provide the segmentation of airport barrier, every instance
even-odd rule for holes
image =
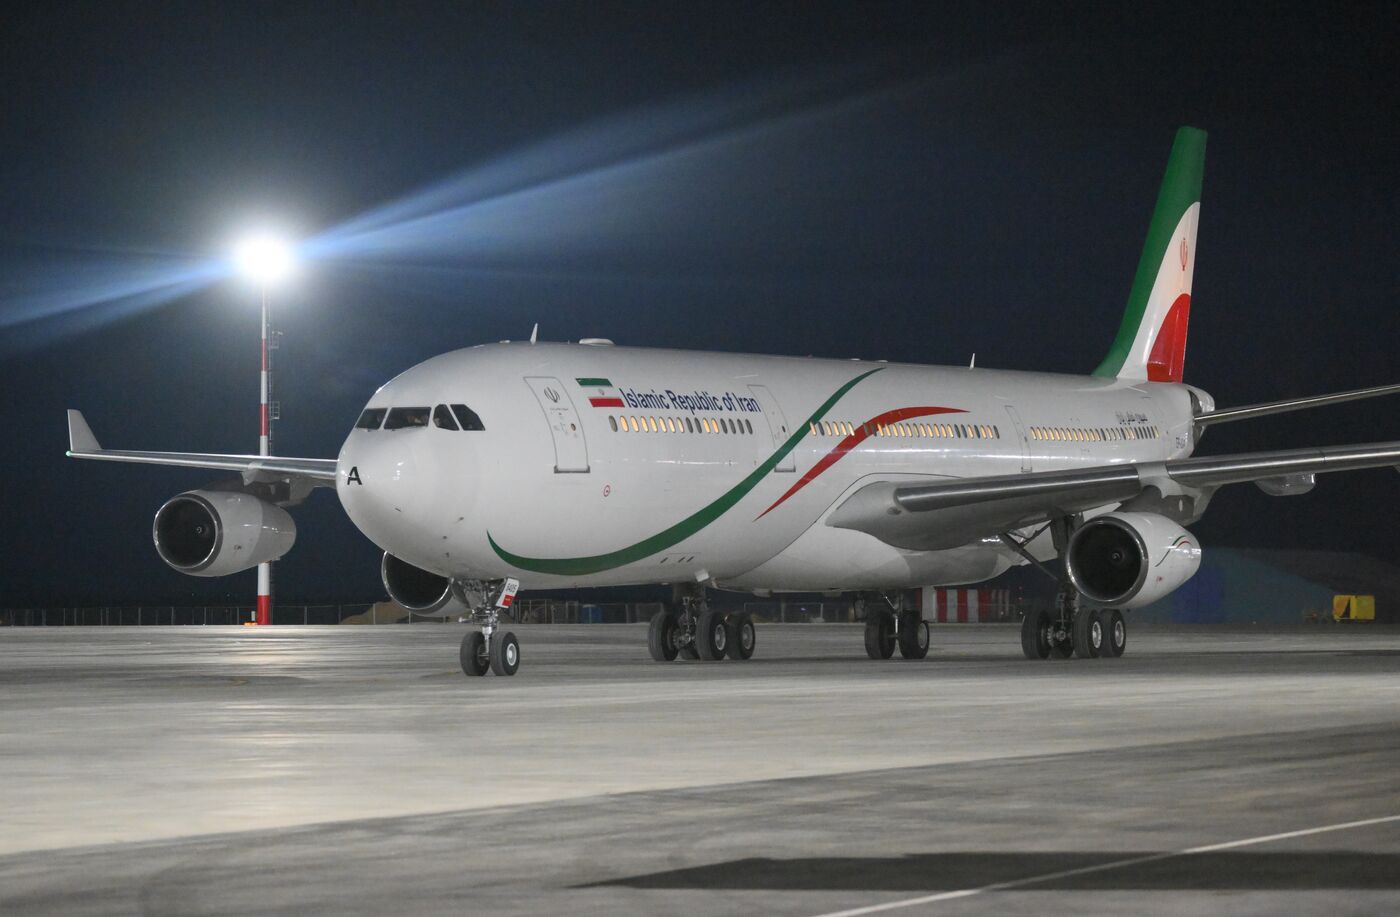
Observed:
[[[190,606],[144,605],[53,608],[0,608],[0,626],[172,626],[233,625],[251,623],[255,620],[255,606],[232,606],[209,605]],[[281,625],[294,624],[338,624],[346,618],[366,612],[372,605],[368,603],[354,604],[294,605],[274,606],[272,623]]]
[[[0,608],[0,626],[187,626],[252,624],[256,618],[253,605],[201,605],[191,606],[145,605],[50,608]],[[664,607],[661,602],[592,603],[573,600],[519,599],[505,617],[518,625],[610,624],[643,624]],[[275,625],[401,624],[454,623],[460,619],[415,615],[389,601],[374,603],[338,604],[274,604],[271,623]],[[739,603],[711,602],[716,611],[742,611],[765,623],[854,623],[863,619],[854,603],[844,600],[800,601],[793,598]],[[999,596],[996,602],[981,601],[979,596],[970,596],[960,602],[955,594],[963,590],[939,590],[948,594],[934,597],[924,616],[932,623],[1018,621],[1024,609],[1021,603],[1009,602]],[[917,594],[906,599],[906,608],[921,607]]]

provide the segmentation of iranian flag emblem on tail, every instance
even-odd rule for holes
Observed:
[[[576,378],[577,384],[587,392],[590,405],[596,408],[624,408],[624,403],[609,379],[597,377]]]

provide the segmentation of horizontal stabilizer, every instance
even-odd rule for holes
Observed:
[[[1388,385],[1296,399],[1290,399],[1214,411],[1197,415],[1194,422],[1198,425],[1204,425],[1250,419],[1366,399],[1400,393],[1400,384]]]
[[[67,415],[70,444],[69,454],[97,452],[101,451],[101,447],[86,421],[81,411],[69,409]]]

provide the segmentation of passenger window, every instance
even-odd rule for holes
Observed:
[[[744,422],[747,434],[751,435],[753,434],[753,430],[751,422],[747,419],[745,419]]]
[[[427,427],[431,408],[423,407],[390,408],[383,429],[392,430],[413,427]]]
[[[375,430],[379,429],[387,413],[387,409],[383,408],[365,409],[355,423],[355,428],[367,430]]]
[[[615,416],[610,415],[608,419],[609,419],[610,427],[613,432],[618,432],[618,425],[617,420]]]
[[[459,428],[457,423],[453,418],[451,413],[446,405],[440,404],[435,407],[433,413],[433,423],[436,427],[448,430],[457,431]]]
[[[484,431],[484,424],[476,413],[464,404],[452,404],[451,409],[463,431]]]

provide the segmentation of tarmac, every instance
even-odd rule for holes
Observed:
[[[927,660],[866,660],[858,626],[760,624],[754,660],[652,664],[639,626],[519,627],[523,662],[518,676],[466,679],[456,665],[463,624],[374,627],[7,628],[0,638],[0,914],[851,914],[1400,914],[1400,630],[1357,625],[1254,631],[1132,629],[1123,659],[1024,661],[1013,627],[937,625]]]

